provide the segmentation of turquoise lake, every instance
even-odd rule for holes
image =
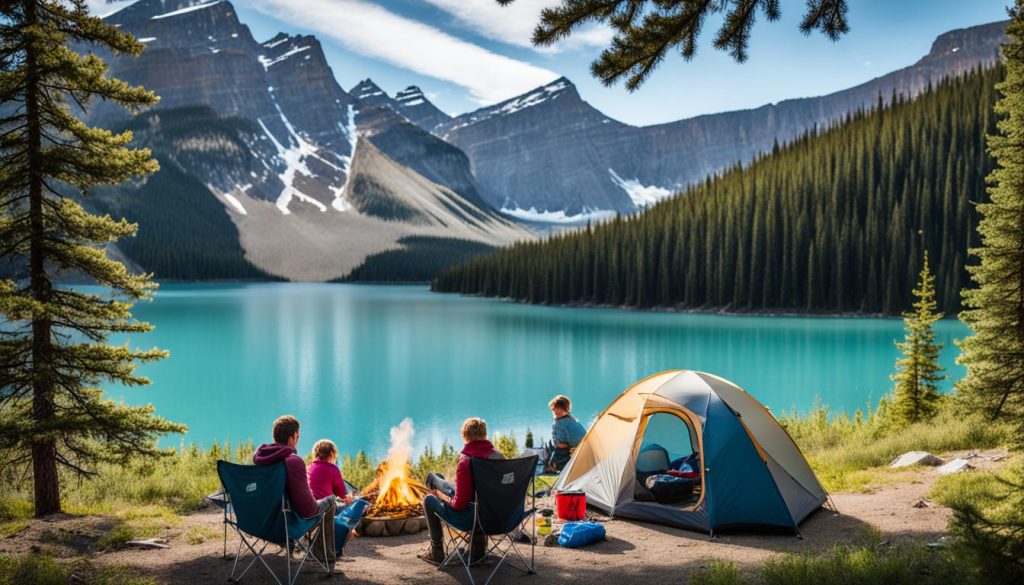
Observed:
[[[416,447],[458,440],[460,423],[467,416],[483,416],[493,431],[514,431],[520,440],[530,426],[538,442],[550,431],[549,397],[562,392],[572,397],[575,415],[587,424],[619,393],[637,380],[666,369],[693,369],[711,372],[735,382],[778,413],[809,409],[817,397],[833,409],[852,411],[878,399],[892,388],[889,379],[898,351],[892,342],[902,337],[902,321],[893,319],[732,316],[542,307],[430,293],[425,286],[276,284],[162,285],[154,302],[138,304],[134,315],[157,326],[153,332],[131,337],[132,346],[167,348],[172,357],[140,368],[154,383],[141,389],[112,389],[111,395],[136,404],[152,402],[160,415],[190,426],[183,440],[208,445],[214,441],[269,441],[271,423],[279,414],[294,414],[303,423],[300,450],[308,450],[317,438],[332,438],[344,453],[364,449],[376,457],[385,454],[390,428],[408,416],[414,421]],[[953,341],[969,332],[961,322],[946,319],[937,325],[938,340],[946,344],[941,361],[951,376],[946,387],[963,374]],[[164,444],[176,444],[182,437],[167,437]]]

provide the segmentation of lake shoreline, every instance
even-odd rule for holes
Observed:
[[[838,318],[885,319],[900,320],[901,316],[882,313],[850,312],[804,312],[763,309],[753,309],[735,310],[724,308],[669,307],[663,306],[641,307],[595,303],[564,303],[560,304],[544,303],[532,303],[508,297],[495,297],[477,294],[437,291],[430,289],[432,294],[455,295],[469,298],[490,299],[522,305],[556,308],[606,309],[645,313],[690,314],[702,315],[776,317],[819,318],[827,319]],[[943,319],[958,319],[954,316],[944,316]]]

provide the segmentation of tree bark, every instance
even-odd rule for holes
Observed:
[[[35,516],[40,517],[61,511],[59,478],[57,473],[56,440],[50,429],[55,412],[52,349],[52,324],[47,313],[33,315],[32,328],[32,354],[33,386],[32,416],[35,429],[31,441],[34,488]],[[45,224],[43,220],[43,173],[42,122],[37,47],[34,41],[26,45],[26,68],[28,77],[26,85],[27,153],[29,170],[30,240],[29,269],[31,294],[35,301],[48,303],[52,286],[45,270]],[[27,0],[24,4],[26,23],[31,26],[39,23],[37,0]]]

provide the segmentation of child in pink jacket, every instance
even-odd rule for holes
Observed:
[[[342,500],[346,504],[351,503],[352,498],[348,496],[346,486],[339,468],[336,463],[338,458],[338,449],[332,441],[324,439],[316,442],[313,448],[313,461],[307,468],[307,474],[309,486],[314,498],[319,499],[332,495]]]
[[[341,550],[351,535],[355,534],[355,529],[369,504],[364,500],[357,500],[347,493],[346,484],[336,463],[338,458],[338,449],[332,441],[324,439],[317,441],[313,448],[313,461],[307,468],[307,474],[310,490],[316,498],[336,497],[340,500],[335,518],[335,546],[337,554],[341,554]]]

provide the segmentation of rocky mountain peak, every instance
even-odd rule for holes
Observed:
[[[326,60],[319,42],[315,37],[307,35],[300,35],[290,36],[284,33],[279,33],[271,39],[260,44],[265,53],[259,56],[260,62],[268,69],[282,65],[286,63],[290,65],[305,66],[311,61],[317,64],[326,66]]]
[[[366,101],[378,101],[384,98],[391,99],[384,91],[369,78],[361,81],[347,92],[358,99]]]
[[[512,116],[519,118],[525,115],[532,117],[543,115],[537,112],[549,112],[552,106],[564,111],[574,110],[599,123],[606,118],[585,103],[581,98],[574,84],[566,77],[560,77],[554,81],[502,102],[456,117],[438,131],[441,135],[447,137],[467,127],[478,125],[483,122],[495,121]],[[564,123],[576,123],[565,118]],[[550,120],[545,124],[551,124]]]
[[[999,45],[1007,40],[1003,33],[1008,21],[1000,21],[984,25],[952,30],[938,36],[932,45],[928,54],[923,60],[952,56],[958,56],[957,53],[961,53],[982,56],[989,54],[998,55]]]
[[[418,86],[412,85],[399,92],[395,95],[395,100],[402,104],[402,105],[411,106],[419,105],[423,101],[427,101],[422,91]]]
[[[173,48],[186,51],[191,55],[215,54],[225,50],[231,50],[251,53],[255,44],[248,27],[241,23],[232,4],[225,0],[141,0],[106,17],[105,21],[132,32],[149,50],[160,48]]]

